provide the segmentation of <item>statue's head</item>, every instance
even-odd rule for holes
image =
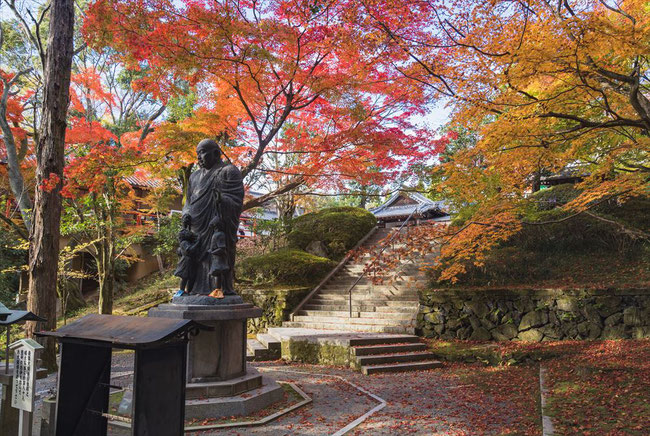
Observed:
[[[212,168],[216,163],[221,161],[221,153],[217,142],[211,139],[203,139],[198,145],[196,150],[197,152],[197,157],[199,165],[203,168],[208,169]]]

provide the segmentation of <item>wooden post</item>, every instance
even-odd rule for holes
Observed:
[[[19,419],[19,429],[18,436],[32,436],[32,423],[33,413],[25,410],[20,410]]]

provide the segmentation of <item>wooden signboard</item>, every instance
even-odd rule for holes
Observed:
[[[10,345],[10,349],[14,351],[14,375],[12,385],[12,393],[11,406],[22,411],[19,418],[19,435],[30,435],[32,426],[31,417],[34,405],[34,385],[36,377],[36,352],[43,348],[40,344],[32,339],[22,339]]]

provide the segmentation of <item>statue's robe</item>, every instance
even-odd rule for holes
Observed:
[[[192,289],[188,290],[193,294],[208,294],[220,285],[225,294],[234,293],[233,284],[233,276],[235,260],[235,248],[238,237],[238,231],[244,196],[243,178],[240,171],[232,164],[220,162],[216,164],[210,169],[201,168],[190,175],[186,201],[182,214],[189,214],[192,218],[191,229],[198,237],[199,244],[193,271],[196,277]],[[224,275],[223,283],[217,283],[217,278],[210,275],[212,257],[209,251],[213,230],[209,226],[215,216],[219,216],[223,224],[223,228],[226,238],[226,248],[228,263],[230,271]]]

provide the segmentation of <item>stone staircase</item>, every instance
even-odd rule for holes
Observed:
[[[349,289],[359,278],[370,259],[370,254],[357,258],[344,260],[309,296],[292,316],[290,321],[284,322],[281,330],[339,331],[344,338],[348,333],[363,332],[369,336],[347,339],[347,345],[351,350],[354,361],[352,365],[366,374],[418,370],[435,368],[441,365],[414,334],[419,304],[416,287],[426,279],[416,264],[404,263],[401,267],[401,280],[385,284],[376,284],[367,275],[361,278],[352,291],[352,313],[350,317]],[[258,334],[256,339],[248,339],[248,355],[250,360],[269,360],[281,358],[282,337],[266,334]],[[398,229],[376,229],[362,241],[362,248],[372,248]],[[269,329],[270,333],[279,329]]]
[[[378,333],[368,333],[355,336],[355,332],[343,332],[333,331],[323,342],[328,345],[336,344],[349,350],[351,357],[350,366],[360,370],[364,374],[368,375],[391,372],[401,372],[432,369],[443,366],[428,349],[425,343],[421,342],[419,337],[412,335],[389,335]],[[318,330],[286,328],[271,328],[270,333],[258,334],[256,339],[248,339],[247,359],[256,361],[275,360],[281,357],[281,341],[310,341],[303,336]]]
[[[419,337],[411,335],[404,335],[391,338],[351,342],[351,347],[355,357],[357,365],[363,374],[368,375],[391,372],[404,372],[431,369],[441,367],[442,363],[436,360],[434,355],[428,351],[426,344],[421,342]]]
[[[352,290],[352,316],[350,317],[349,289],[359,278],[370,259],[370,254],[359,258],[349,260],[344,264],[327,280],[319,285],[318,289],[300,309],[292,315],[291,321],[283,323],[283,327],[294,327],[392,333],[402,333],[413,334],[418,307],[417,284],[425,279],[416,264],[404,264],[402,268],[402,276],[399,281],[388,284],[374,284],[369,274],[363,277]],[[363,248],[370,248],[398,229],[377,229],[363,243]]]
[[[247,360],[263,361],[268,360],[278,360],[281,356],[281,340],[270,334],[266,333],[258,333],[255,339],[247,339]]]

